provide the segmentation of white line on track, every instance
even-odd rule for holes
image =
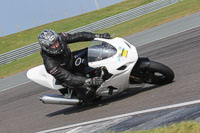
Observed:
[[[115,116],[113,116],[105,118],[94,120],[86,122],[84,122],[76,124],[65,126],[57,128],[47,130],[38,132],[39,133],[45,133],[54,132],[62,130],[67,130],[65,129],[73,128],[86,125],[92,124],[96,123],[110,120],[119,118],[131,116],[147,113],[151,112],[160,111],[162,110],[175,108],[180,107],[191,105],[198,104],[200,103],[200,100],[194,100],[196,101],[191,101],[177,104],[169,105],[161,107],[154,108],[140,111],[134,112],[129,113]]]
[[[15,85],[11,87],[0,90],[0,93],[7,90],[20,86],[26,84],[30,82],[31,82],[33,81],[29,81],[19,84]]]
[[[172,36],[183,33],[184,32],[195,29],[199,27],[200,27],[200,25],[196,25],[198,26],[195,26],[185,29],[181,31],[178,31],[174,33],[172,33],[163,37],[158,38],[150,41],[139,44],[135,47],[137,47],[149,44],[150,43],[158,41]],[[141,34],[141,36],[142,36],[142,35]],[[130,41],[130,43],[131,43],[131,42]],[[134,44],[134,43],[133,42],[133,44]]]

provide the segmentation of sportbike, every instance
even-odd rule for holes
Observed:
[[[163,64],[153,61],[148,58],[140,58],[134,45],[121,38],[117,37],[112,39],[106,39],[98,38],[94,39],[89,47],[78,51],[72,52],[75,59],[74,65],[75,73],[89,78],[95,77],[97,76],[102,78],[104,82],[99,86],[94,87],[94,92],[92,98],[93,101],[100,99],[104,97],[112,96],[123,92],[128,89],[132,89],[145,86],[143,85],[145,84],[164,85],[173,82],[174,78],[174,72],[167,66]],[[56,94],[48,94],[39,98],[43,103],[50,104],[57,104],[72,105],[81,104],[85,102],[77,98],[77,92],[72,88],[66,88],[60,84],[55,78],[46,72],[44,65],[40,65],[31,69],[27,73],[27,77],[31,80],[47,88],[59,91],[61,93],[60,95]]]

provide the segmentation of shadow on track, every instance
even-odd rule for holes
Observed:
[[[133,89],[130,89],[124,92],[114,96],[105,98],[96,103],[88,105],[76,105],[69,107],[66,108],[61,110],[56,111],[46,115],[48,117],[53,117],[59,115],[64,115],[62,114],[66,115],[74,113],[76,113],[84,111],[95,108],[104,106],[109,104],[113,102],[119,101],[126,98],[136,95],[140,93],[154,89],[160,87],[160,85],[155,85],[147,87],[131,90]]]

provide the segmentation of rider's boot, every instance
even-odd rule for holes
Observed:
[[[77,92],[77,95],[79,99],[88,104],[90,104],[94,98],[95,94],[95,91],[93,89],[89,88],[85,89],[87,88],[78,88],[76,92]]]

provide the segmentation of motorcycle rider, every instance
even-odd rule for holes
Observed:
[[[68,44],[83,41],[90,41],[94,39],[95,38],[107,38],[107,39],[111,38],[110,34],[106,33],[100,34],[96,34],[89,32],[80,32],[72,34],[61,32],[63,33],[57,33],[54,31],[49,29],[45,29],[40,33],[38,37],[38,41],[41,47],[41,55],[43,59],[43,62],[47,72],[52,75],[55,79],[59,81],[60,84],[67,88],[73,88],[77,93],[79,98],[82,99],[86,98],[89,93],[92,89],[92,86],[100,85],[103,81],[100,77],[88,78],[81,76],[76,75],[73,73],[74,65],[74,58],[68,45]]]

